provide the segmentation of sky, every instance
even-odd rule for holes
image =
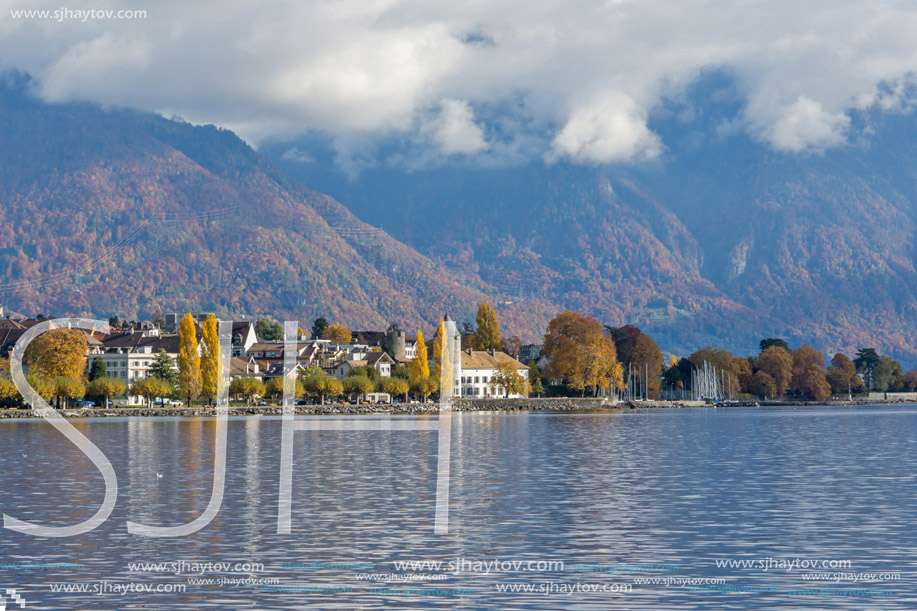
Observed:
[[[37,94],[49,101],[89,100],[108,106],[125,106],[230,128],[253,145],[321,133],[342,157],[393,141],[409,144],[415,162],[435,163],[458,159],[571,161],[584,164],[639,163],[660,157],[667,144],[651,127],[654,115],[678,100],[708,71],[730,74],[741,102],[740,114],[723,119],[720,130],[744,133],[769,148],[794,154],[815,154],[851,141],[851,114],[860,111],[897,112],[911,107],[910,91],[917,65],[917,3],[912,1],[784,0],[321,0],[228,1],[217,3],[130,0],[126,2],[70,1],[65,7],[40,0],[0,0],[0,70],[24,70],[37,80]],[[145,18],[121,19],[79,14],[88,11],[145,10]],[[14,14],[17,10],[52,10],[49,19]]]

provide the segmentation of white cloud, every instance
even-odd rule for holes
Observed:
[[[79,99],[140,108],[229,127],[251,142],[323,130],[337,142],[393,138],[435,146],[442,155],[473,155],[493,161],[498,155],[564,155],[587,163],[650,158],[665,147],[646,125],[666,98],[677,97],[706,70],[722,70],[734,76],[744,109],[741,116],[721,119],[777,149],[792,151],[819,150],[845,141],[851,109],[868,107],[892,110],[911,107],[903,83],[917,72],[917,4],[891,0],[866,3],[853,0],[749,0],[729,3],[706,0],[537,0],[331,0],[222,3],[219,7],[176,0],[148,3],[146,20],[94,19],[82,22],[11,18],[10,9],[59,9],[51,0],[0,0],[0,68],[25,70],[41,81],[41,94],[53,100]],[[70,0],[69,9],[122,9],[124,4],[115,0]],[[430,111],[438,107],[440,114],[431,126]]]
[[[486,150],[488,146],[482,128],[474,122],[474,114],[469,102],[462,100],[442,100],[440,104],[440,112],[438,117],[421,128],[423,132],[436,142],[442,152],[447,155],[458,154],[470,155]]]
[[[784,114],[766,134],[766,138],[775,148],[793,152],[799,152],[807,150],[820,150],[843,143],[851,119],[842,113],[830,113],[825,111],[821,104],[805,97],[800,97],[797,102],[787,109]]]
[[[645,113],[628,96],[614,95],[595,104],[576,109],[572,112],[569,120],[555,138],[549,159],[562,155],[585,162],[604,163],[651,159],[657,156],[661,150],[660,139],[647,128]]]
[[[304,151],[298,148],[294,147],[284,152],[280,159],[297,163],[308,164],[314,163],[315,159],[313,155],[307,151]]]

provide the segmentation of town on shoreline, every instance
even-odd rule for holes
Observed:
[[[449,341],[460,347],[461,371],[451,388],[457,410],[582,410],[621,407],[681,407],[711,405],[800,404],[820,403],[867,404],[917,400],[917,371],[904,372],[896,361],[869,348],[859,349],[852,359],[844,353],[835,353],[826,367],[824,354],[808,345],[791,348],[782,338],[761,339],[759,353],[745,358],[708,346],[684,357],[666,356],[650,336],[634,326],[609,327],[590,317],[566,310],[550,321],[542,344],[523,344],[517,336],[503,337],[494,307],[483,302],[478,308],[475,324],[447,327],[448,315],[427,341],[421,328],[410,336],[394,322],[384,331],[353,331],[319,317],[308,330],[297,329],[293,371],[288,371],[283,325],[268,318],[231,322],[230,405],[241,412],[271,414],[282,396],[284,374],[295,378],[296,409],[303,413],[426,413],[439,393],[442,349]],[[28,382],[45,401],[72,414],[206,415],[217,399],[218,380],[223,376],[216,315],[168,314],[155,313],[150,320],[125,322],[113,316],[104,332],[59,327],[38,335],[27,347],[23,361]],[[9,354],[29,329],[54,317],[6,315],[0,321],[0,415],[16,418],[29,411],[10,376]],[[446,328],[459,329],[453,338],[445,338]]]

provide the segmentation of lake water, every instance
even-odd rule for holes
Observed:
[[[276,535],[281,420],[257,417],[230,420],[227,486],[222,509],[212,524],[196,534],[179,539],[152,539],[127,534],[126,520],[161,525],[178,525],[197,517],[210,499],[215,422],[205,419],[97,419],[73,423],[108,455],[118,475],[119,497],[111,518],[94,532],[73,538],[41,539],[0,529],[0,590],[13,587],[29,609],[281,610],[462,609],[552,610],[917,609],[917,407],[889,408],[702,409],[583,414],[456,414],[453,419],[449,534],[434,535],[438,435],[420,431],[296,432],[292,536]],[[88,518],[101,503],[104,489],[99,471],[48,423],[31,421],[0,421],[0,511],[18,518],[62,527]],[[442,562],[402,567],[395,562]]]

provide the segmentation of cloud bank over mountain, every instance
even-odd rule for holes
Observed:
[[[393,139],[409,143],[428,160],[479,157],[493,159],[569,159],[584,163],[633,162],[657,157],[667,144],[651,127],[653,114],[686,91],[705,71],[722,71],[733,77],[742,108],[723,128],[740,131],[776,150],[805,153],[838,146],[851,139],[851,112],[866,109],[894,110],[909,106],[908,86],[917,65],[917,4],[892,0],[864,3],[851,0],[751,0],[740,3],[709,0],[540,0],[471,0],[460,3],[435,0],[332,0],[208,5],[167,0],[147,5],[98,1],[70,3],[70,9],[145,9],[146,19],[93,19],[15,18],[12,11],[60,8],[48,1],[0,1],[0,68],[26,71],[37,78],[39,95],[50,101],[89,100],[115,106],[128,106],[231,128],[252,143],[318,132],[328,135],[344,159]]]

